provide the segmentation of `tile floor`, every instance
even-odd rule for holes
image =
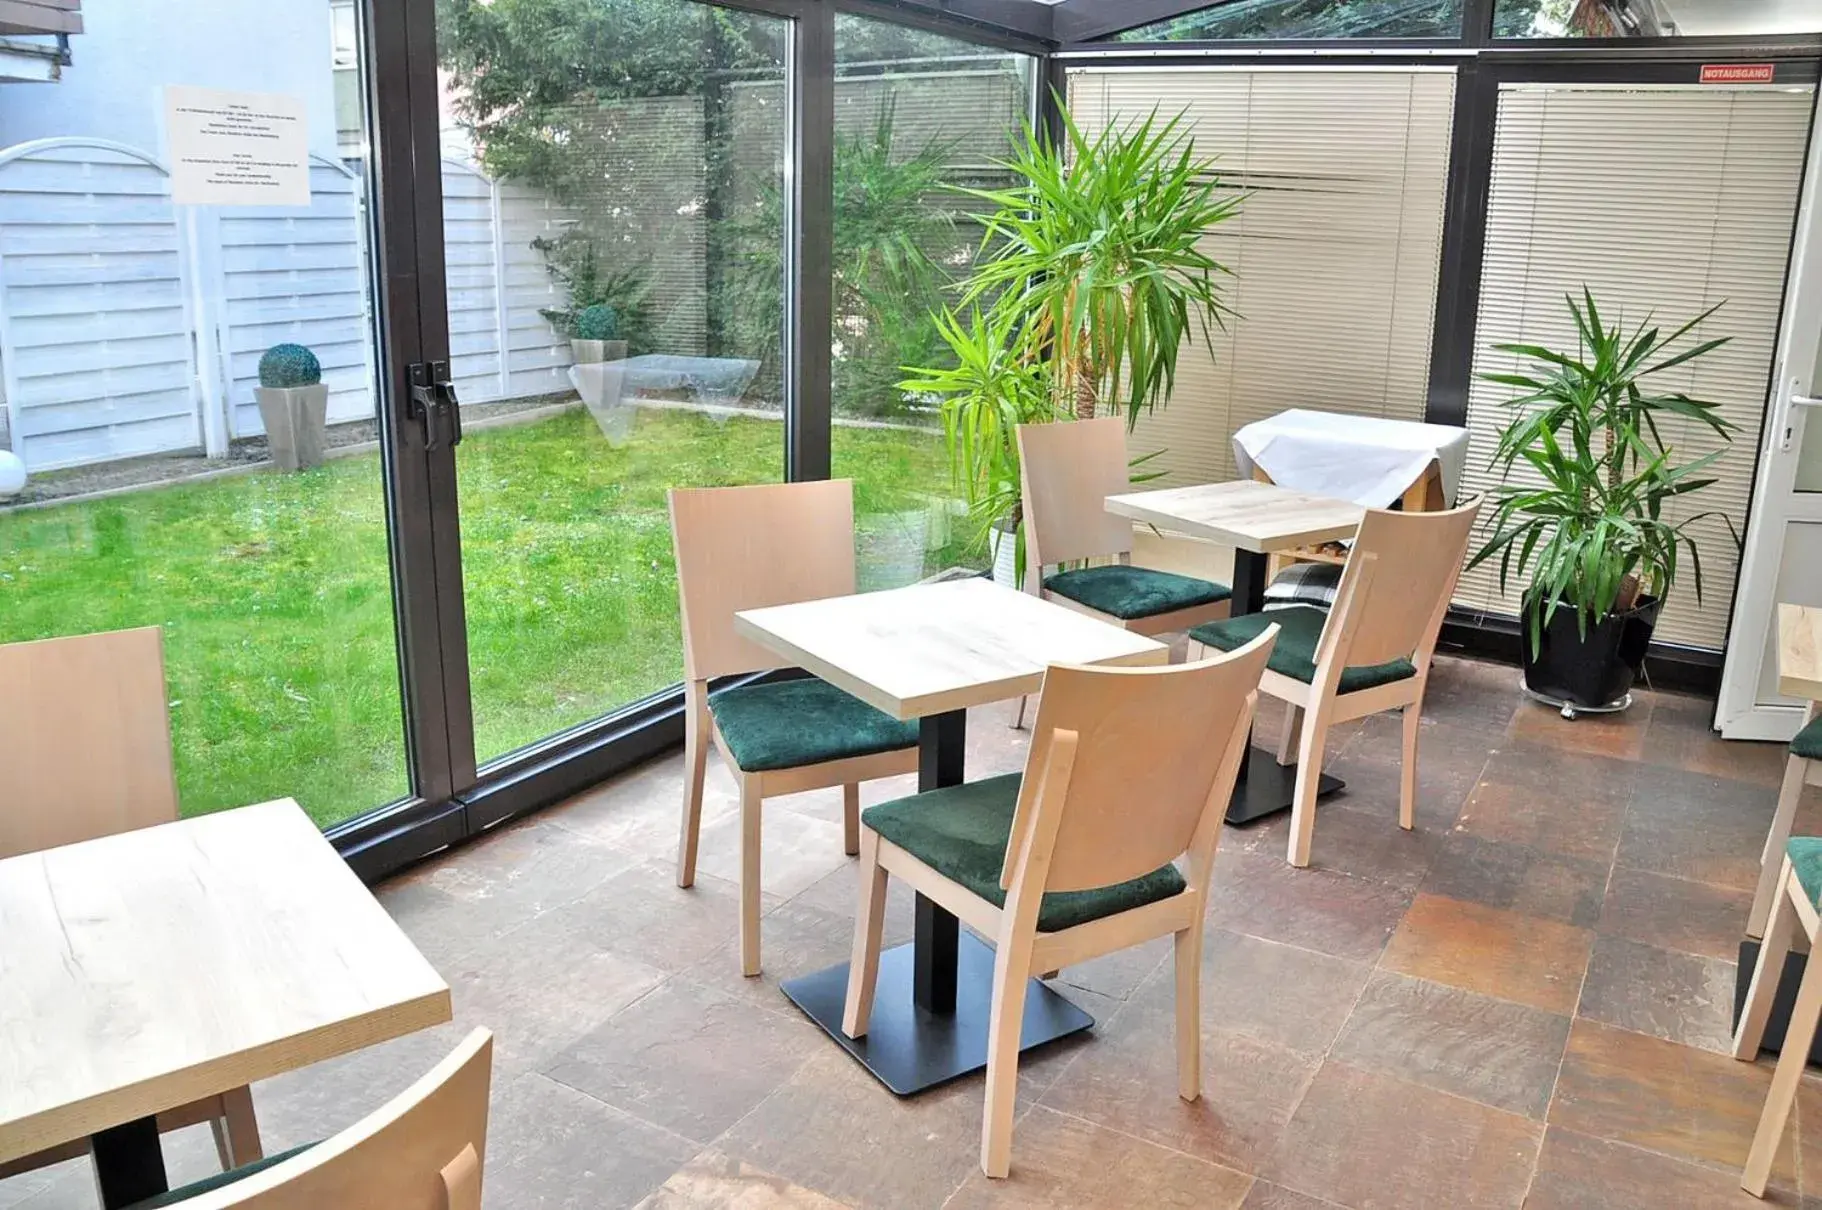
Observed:
[[[1205,1099],[1188,1106],[1174,1096],[1168,945],[1156,944],[1062,972],[1067,991],[1100,1021],[1090,1038],[1058,1046],[1024,1067],[1012,1180],[988,1183],[975,1168],[982,1088],[978,1077],[912,1101],[893,1100],[778,994],[776,980],[846,958],[855,896],[833,791],[775,801],[766,821],[765,978],[742,980],[735,957],[735,799],[725,774],[712,771],[699,885],[685,893],[671,883],[681,760],[670,757],[387,883],[380,897],[455,987],[458,1023],[257,1087],[267,1144],[282,1147],[333,1131],[398,1091],[475,1022],[498,1033],[488,1207],[1162,1206],[1296,1210],[1318,1207],[1697,1207],[1753,1205],[1735,1183],[1771,1071],[1726,1057],[1734,955],[1784,755],[1775,746],[1723,744],[1707,733],[1707,702],[1648,692],[1625,717],[1568,722],[1518,698],[1513,670],[1453,659],[1440,665],[1425,726],[1418,830],[1395,828],[1397,719],[1369,720],[1336,739],[1331,764],[1350,789],[1321,809],[1311,870],[1284,865],[1285,819],[1224,835],[1213,888],[1204,977]],[[1822,1078],[1809,1079],[1776,1172],[1773,1204],[1822,1206]],[[83,1165],[0,1183],[0,1208],[42,1210],[93,1205]],[[971,720],[970,776],[1018,768],[1025,740],[1000,707]],[[168,1147],[179,1178],[212,1170],[206,1134],[191,1131]],[[888,928],[909,936],[909,898],[899,894]],[[907,792],[903,783],[868,787],[869,802]],[[1270,741],[1280,714],[1266,706],[1260,732]],[[1822,830],[1822,795],[1804,813]]]

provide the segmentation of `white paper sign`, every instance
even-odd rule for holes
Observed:
[[[308,135],[304,100],[292,95],[234,92],[175,85],[165,87],[166,125],[173,202],[182,205],[270,206],[307,207],[310,203]]]

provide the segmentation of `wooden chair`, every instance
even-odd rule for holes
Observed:
[[[1768,836],[1762,852],[1760,877],[1752,905],[1746,932],[1752,938],[1762,937],[1781,885],[1780,878],[1796,812],[1814,760],[1822,760],[1822,704],[1812,701],[1807,706],[1804,725],[1788,747],[1790,753]]]
[[[461,1210],[480,1210],[491,1076],[492,1034],[478,1028],[433,1070],[400,1095],[353,1126],[328,1139],[134,1204],[129,1210],[152,1210],[181,1205],[184,1210]]]
[[[1131,490],[1124,418],[1108,417],[1094,420],[1020,425],[1017,430],[1021,459],[1022,494],[1027,553],[1026,590],[1137,633],[1149,635],[1176,632],[1229,615],[1231,590],[1226,584],[1131,565],[1132,522],[1105,511],[1105,497]],[[1104,559],[1114,562],[1043,574],[1047,566]]]
[[[160,628],[149,628],[0,645],[0,767],[9,783],[0,803],[0,859],[174,821],[178,812]],[[250,1090],[244,1087],[158,1114],[159,1130],[166,1132],[209,1122],[223,1169],[260,1159],[263,1154]],[[87,1140],[75,1141],[0,1164],[0,1179],[89,1154]]]
[[[1434,650],[1481,501],[1478,497],[1453,510],[1415,513],[1368,510],[1359,529],[1332,610],[1300,605],[1241,616],[1191,629],[1192,643],[1223,650],[1239,649],[1273,623],[1283,628],[1260,688],[1291,707],[1278,757],[1287,764],[1295,743],[1298,768],[1287,860],[1296,867],[1309,865],[1317,795],[1327,730],[1337,723],[1392,709],[1403,709],[1403,754],[1399,821],[1402,828],[1413,828],[1421,709]]]
[[[685,789],[680,833],[677,883],[686,889],[694,882],[708,746],[712,740],[739,784],[741,829],[741,965],[745,976],[760,974],[761,799],[840,785],[844,795],[844,841],[849,856],[859,852],[859,782],[917,771],[918,725],[896,720],[817,678],[746,685],[709,693],[710,679],[780,668],[779,657],[735,634],[732,616],[741,610],[854,594],[856,574],[851,480],[670,491],[670,506],[679,580],[685,673]]]
[[[1206,895],[1221,826],[1253,718],[1257,687],[1277,632],[1269,630],[1240,651],[1205,662],[1143,669],[1051,667],[1043,687],[1025,772],[932,791],[871,808],[863,815],[860,901],[843,1027],[849,1038],[867,1033],[879,965],[888,876],[898,876],[996,945],[981,1156],[982,1169],[992,1178],[1008,1174],[1023,1006],[1030,977],[1169,934],[1175,940],[1178,1095],[1192,1102],[1200,1096],[1200,972]],[[1187,878],[1173,862],[1187,856]]]
[[[1733,1057],[1748,1062],[1756,1060],[1790,950],[1800,927],[1809,953],[1766,1100],[1741,1178],[1742,1189],[1762,1198],[1813,1043],[1822,1006],[1822,951],[1816,944],[1822,925],[1818,918],[1818,902],[1822,895],[1822,837],[1789,838],[1779,857],[1774,902],[1734,1038]]]

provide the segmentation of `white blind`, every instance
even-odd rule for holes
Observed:
[[[1679,516],[1720,509],[1744,532],[1812,104],[1810,88],[1521,84],[1501,86],[1477,328],[1475,374],[1511,370],[1518,359],[1489,350],[1492,343],[1520,341],[1573,351],[1577,336],[1563,296],[1589,286],[1608,323],[1623,319],[1630,328],[1651,311],[1671,329],[1722,299],[1727,303],[1692,339],[1732,335],[1732,343],[1657,378],[1658,386],[1718,402],[1740,431],[1716,467],[1721,482],[1680,506]],[[1657,627],[1658,639],[1710,649],[1722,648],[1738,557],[1725,522],[1716,517],[1692,526],[1704,563],[1704,598],[1698,605],[1692,577],[1680,582]],[[1499,480],[1487,467],[1513,391],[1476,378],[1470,393],[1471,444],[1466,488],[1488,488]],[[1462,576],[1457,603],[1494,613],[1516,615],[1518,593],[1500,594],[1495,567],[1488,565]],[[1695,457],[1721,444],[1700,426],[1677,420],[1662,429],[1681,457]]]
[[[1163,119],[1183,111],[1199,155],[1214,155],[1225,183],[1252,192],[1238,216],[1210,234],[1203,247],[1236,274],[1224,280],[1228,299],[1241,315],[1215,336],[1214,359],[1195,340],[1181,351],[1177,389],[1170,403],[1140,422],[1132,443],[1135,453],[1165,449],[1155,465],[1170,472],[1162,484],[1203,482],[1234,477],[1230,434],[1247,423],[1295,406],[1405,419],[1423,419],[1443,226],[1455,79],[1453,68],[1080,69],[1070,73],[1070,107],[1090,136],[1109,124],[1141,120],[1155,108]]]

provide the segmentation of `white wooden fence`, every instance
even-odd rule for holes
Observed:
[[[273,344],[291,340],[316,352],[331,388],[331,422],[372,416],[374,345],[364,181],[338,162],[317,157],[312,166],[312,203],[304,208],[178,208],[170,201],[167,171],[155,156],[130,146],[94,139],[64,138],[31,142],[0,151],[0,384],[11,447],[35,472],[182,449],[224,454],[231,440],[262,432],[254,394],[259,356]],[[538,313],[563,302],[531,241],[561,233],[574,217],[533,191],[490,181],[468,164],[444,162],[449,300],[455,375],[464,403],[532,396],[567,389],[568,345]]]

